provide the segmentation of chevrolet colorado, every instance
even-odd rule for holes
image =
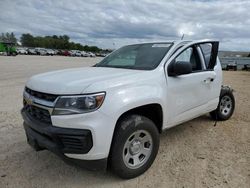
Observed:
[[[201,40],[199,41],[176,41],[156,43],[144,43],[125,46],[115,51],[92,67],[78,68],[55,71],[36,75],[29,79],[25,87],[22,113],[28,143],[37,151],[45,149],[52,151],[61,157],[67,162],[78,164],[93,169],[105,169],[108,165],[119,176],[123,178],[133,178],[145,172],[152,164],[157,154],[159,146],[159,134],[164,130],[210,112],[212,118],[216,120],[228,120],[234,112],[235,101],[231,87],[222,86],[222,73],[220,61],[217,57],[219,42],[212,40]]]

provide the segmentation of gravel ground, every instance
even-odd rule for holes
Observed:
[[[57,57],[22,56],[12,57],[2,57],[0,59],[0,187],[102,187],[195,187],[235,187],[247,188],[250,184],[250,117],[249,113],[250,109],[250,72],[224,72],[224,83],[230,85],[236,90],[235,94],[236,98],[236,111],[230,120],[223,122],[219,122],[214,127],[214,122],[206,115],[166,131],[161,136],[161,142],[158,155],[153,165],[146,173],[139,177],[131,180],[122,180],[118,178],[110,172],[92,172],[73,166],[67,165],[63,161],[53,154],[47,151],[36,152],[27,144],[22,124],[22,119],[19,112],[22,106],[22,91],[25,83],[30,76],[38,73],[65,68],[76,67],[89,66],[101,59],[97,58]]]

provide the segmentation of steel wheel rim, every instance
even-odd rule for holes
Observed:
[[[132,169],[136,169],[144,165],[148,160],[151,155],[153,146],[152,136],[147,131],[143,130],[137,130],[137,131],[131,134],[126,141],[123,150],[123,159],[124,163],[128,168]]]
[[[232,109],[233,104],[232,101],[231,97],[230,97],[226,95],[227,96],[223,96],[220,102],[220,112],[225,116],[229,115]]]

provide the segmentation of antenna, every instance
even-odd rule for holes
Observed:
[[[182,41],[184,38],[184,34],[185,36],[184,32],[181,38]]]

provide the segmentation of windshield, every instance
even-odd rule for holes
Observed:
[[[121,68],[132,69],[147,70],[151,70],[157,67],[170,48],[172,44],[170,43],[150,43],[146,44],[140,44],[125,46],[115,51],[111,54],[105,58],[99,63],[94,66],[98,67],[106,67]]]

